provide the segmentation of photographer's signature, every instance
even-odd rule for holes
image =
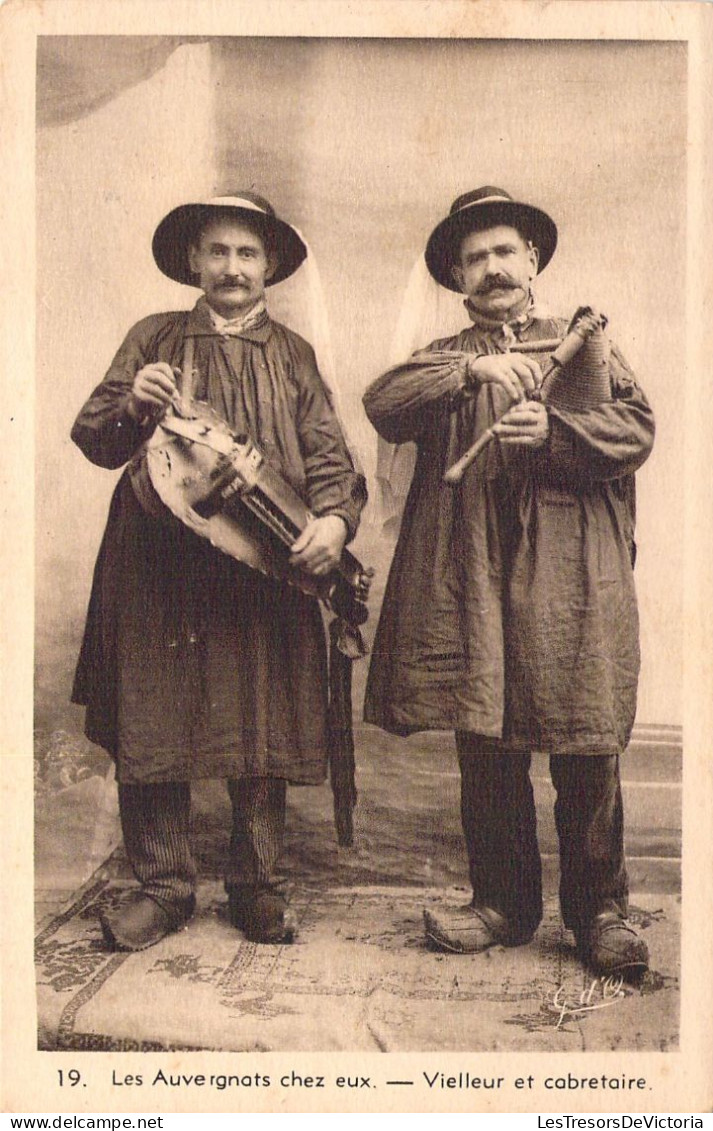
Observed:
[[[609,1007],[626,996],[623,988],[624,980],[620,974],[593,979],[590,984],[582,989],[577,997],[563,985],[559,986],[553,995],[552,1001],[547,1006],[558,1016],[555,1028],[560,1029],[565,1020],[583,1015],[598,1010]]]

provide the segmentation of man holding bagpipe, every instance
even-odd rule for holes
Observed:
[[[101,917],[106,943],[117,949],[142,950],[187,923],[195,908],[196,869],[189,844],[190,781],[216,776],[227,780],[234,814],[226,880],[231,922],[255,942],[291,942],[296,922],[274,877],[283,839],[286,784],[323,782],[331,742],[349,733],[348,696],[342,692],[341,715],[328,700],[327,653],[318,597],[339,614],[330,668],[337,684],[345,674],[338,649],[357,649],[368,581],[344,546],[355,534],[366,496],[363,476],[356,470],[310,344],[267,314],[265,289],[291,276],[307,258],[307,247],[296,229],[278,218],[269,203],[250,192],[177,207],[160,222],[153,239],[154,260],[168,278],[200,287],[204,293],[193,310],[152,315],[132,327],[105,377],[79,413],[71,435],[89,460],[107,469],[129,464],[114,493],[95,576],[72,699],[87,706],[86,734],[109,752],[116,762],[122,828],[128,857],[141,886],[126,903]],[[352,797],[342,800],[342,835],[349,840]]]
[[[476,953],[496,943],[514,946],[530,941],[542,917],[541,867],[529,770],[532,750],[549,752],[561,864],[560,901],[565,925],[574,932],[582,960],[597,972],[640,976],[648,964],[647,946],[626,919],[628,895],[619,764],[633,726],[639,665],[638,624],[633,578],[634,474],[651,451],[654,432],[652,413],[627,364],[603,332],[607,321],[588,308],[580,308],[571,323],[538,313],[531,284],[554,254],[558,231],[548,215],[494,187],[482,187],[459,198],[428,240],[425,265],[439,286],[464,293],[471,325],[454,337],[435,342],[373,383],[363,398],[368,416],[385,441],[417,443],[416,465],[374,646],[364,718],[395,734],[454,729],[461,771],[461,811],[473,890],[472,904],[451,913],[425,911],[426,934],[433,945],[453,952]]]

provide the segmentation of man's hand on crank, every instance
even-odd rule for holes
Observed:
[[[135,376],[127,404],[127,409],[130,415],[139,420],[150,414],[157,415],[168,407],[177,391],[176,379],[173,368],[165,362],[156,362],[143,367]]]

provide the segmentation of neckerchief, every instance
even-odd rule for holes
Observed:
[[[233,336],[239,336],[247,330],[252,329],[262,324],[268,316],[265,302],[263,298],[244,316],[231,319],[226,319],[207,304],[211,320],[217,332],[226,337]]]

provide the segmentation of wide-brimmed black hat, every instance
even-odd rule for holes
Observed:
[[[296,230],[278,217],[268,201],[252,192],[237,191],[230,194],[180,206],[172,210],[158,225],[153,238],[152,247],[154,258],[160,270],[171,279],[189,285],[196,285],[195,276],[190,267],[188,255],[189,246],[195,242],[202,227],[212,219],[243,218],[260,232],[264,232],[276,249],[278,262],[274,274],[266,281],[266,285],[273,285],[282,281],[294,273],[306,257],[307,248]]]
[[[438,224],[429,238],[425,255],[426,263],[431,274],[438,283],[453,291],[460,291],[451,270],[458,263],[461,241],[470,232],[503,225],[515,228],[539,250],[538,272],[544,269],[554,254],[557,242],[557,229],[552,219],[537,207],[516,201],[504,190],[490,186],[484,186],[459,196],[453,203],[448,216]]]

